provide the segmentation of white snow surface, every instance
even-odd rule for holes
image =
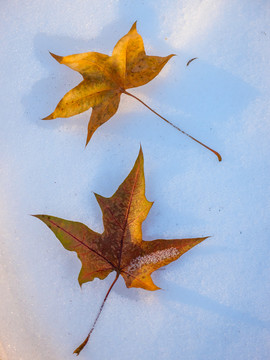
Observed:
[[[37,360],[74,359],[73,350],[83,341],[93,322],[106,292],[114,278],[113,273],[103,281],[97,279],[80,287],[77,280],[80,263],[75,253],[66,251],[48,228],[29,214],[48,214],[84,223],[96,231],[103,232],[102,217],[93,192],[110,197],[132,168],[141,143],[145,160],[146,194],[148,199],[155,202],[143,226],[144,240],[212,236],[163,269],[152,274],[155,283],[163,289],[153,292],[137,289],[127,289],[121,279],[114,287],[88,345],[80,354],[80,359],[103,360],[179,360],[269,360],[270,344],[270,264],[269,260],[270,246],[269,176],[270,134],[270,4],[268,0],[135,0],[64,0],[28,1],[8,0],[0,3],[1,71],[1,145],[0,215],[1,235],[0,258],[0,360]],[[98,129],[85,150],[84,145],[90,111],[69,119],[42,121],[54,108],[63,95],[80,81],[80,75],[55,61],[48,51],[61,55],[92,51],[110,54],[116,41],[127,32],[136,19],[139,33],[143,36],[147,53],[161,56],[176,53],[157,78],[145,86],[129,90],[181,128],[220,152],[224,158],[220,164],[215,156],[165,123],[133,99],[122,96],[119,111],[110,121]],[[187,61],[194,57],[199,58],[186,67]]]

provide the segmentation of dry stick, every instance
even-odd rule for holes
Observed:
[[[221,155],[217,152],[203,143],[198,140],[187,133],[169,121],[154,110],[145,103],[140,99],[134,95],[124,90],[123,93],[132,97],[136,99],[137,100],[162,119],[169,124],[179,131],[183,134],[187,136],[198,143],[212,152],[217,156],[219,161],[223,160],[222,159]]]
[[[91,329],[86,338],[83,342],[73,353],[78,355],[88,342],[89,338],[93,331],[98,320],[103,309],[105,303],[113,287],[118,279],[118,278],[120,274],[118,272],[113,282],[107,292],[103,301],[101,305],[98,313]]]

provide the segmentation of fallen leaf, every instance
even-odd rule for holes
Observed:
[[[155,78],[164,66],[173,55],[165,57],[151,56],[146,55],[142,38],[137,31],[135,22],[128,33],[118,41],[114,48],[111,56],[95,52],[91,52],[66,56],[63,57],[50,53],[59,63],[67,66],[74,70],[80,72],[84,79],[80,84],[66,94],[58,104],[54,112],[45,118],[44,120],[54,119],[59,117],[66,118],[83,112],[92,107],[93,109],[88,127],[88,133],[86,143],[88,143],[96,129],[110,119],[117,111],[121,95],[127,89],[143,85]]]
[[[111,56],[96,52],[90,52],[65,56],[60,56],[50,53],[60,64],[63,64],[78,72],[82,75],[84,80],[78,85],[67,93],[61,100],[56,107],[53,113],[42,120],[51,120],[59,117],[64,118],[70,117],[92,108],[92,112],[88,126],[88,130],[86,144],[87,145],[95,131],[112,117],[117,112],[121,94],[129,95],[137,100],[162,119],[179,131],[214,153],[221,162],[220,154],[188,134],[156,112],[141,100],[134,95],[126,91],[127,89],[141,86],[146,84],[156,77],[165,65],[174,54],[163,57],[146,55],[143,40],[137,31],[135,22],[128,33],[119,40],[115,46]]]
[[[112,271],[116,271],[116,278],[108,291],[92,328],[85,340],[75,351],[77,355],[86,344],[92,332],[110,291],[120,275],[123,277],[128,288],[134,287],[152,291],[159,289],[152,280],[151,275],[154,271],[174,261],[193,247],[207,238],[196,238],[165,240],[159,239],[151,241],[142,241],[142,231],[141,226],[153,204],[145,198],[145,185],[142,150],[140,150],[138,157],[133,168],[127,177],[112,197],[108,198],[95,194],[103,214],[104,232],[100,234],[95,232],[82,223],[70,221],[47,215],[35,215],[49,227],[67,250],[76,251],[82,265],[78,280],[80,285],[96,278],[105,279]]]

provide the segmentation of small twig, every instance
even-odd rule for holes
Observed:
[[[186,66],[189,66],[191,62],[199,58],[195,57],[191,59],[187,62]]]
[[[123,90],[123,93],[132,97],[141,103],[155,114],[163,120],[183,134],[187,136],[198,143],[212,152],[217,156],[219,161],[223,160],[222,159],[221,155],[216,151],[206,145],[195,138],[184,131],[182,130],[178,127],[162,116],[150,107],[140,99],[134,95],[130,93],[125,90]]]
[[[119,275],[119,273],[117,273],[115,278],[113,282],[107,292],[103,301],[101,305],[98,313],[91,329],[88,334],[86,338],[82,343],[73,353],[77,355],[78,356],[82,350],[86,345],[87,344],[90,337],[100,316],[106,301],[113,287],[118,279]]]

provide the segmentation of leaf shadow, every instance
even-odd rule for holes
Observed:
[[[127,288],[125,284],[124,280],[120,275],[119,279],[114,288],[115,293],[120,296],[129,300],[130,301],[136,302],[140,300],[141,300],[141,292],[145,292],[146,290],[134,288]]]
[[[270,330],[270,321],[261,320],[244,311],[235,309],[231,306],[225,305],[205,295],[203,295],[191,289],[178,285],[167,280],[166,283],[166,290],[162,289],[157,292],[157,296],[164,302],[172,301],[180,304],[184,304],[189,306],[198,308],[217,315],[235,323],[244,324],[262,329]],[[135,301],[141,301],[143,293],[145,293],[145,290],[140,290],[132,288],[128,290],[125,286],[123,279],[121,279],[114,291],[118,294],[128,299]],[[210,256],[224,252],[228,253],[233,252],[231,249],[226,246],[220,246],[212,245],[204,248],[197,249],[204,257],[208,255]],[[173,263],[164,268],[158,269],[152,276],[154,281],[159,287],[162,282],[162,272],[175,265]]]
[[[168,293],[164,293],[163,297],[181,304],[185,304],[191,306],[199,308],[207,312],[213,313],[236,323],[243,323],[249,326],[255,327],[269,331],[270,331],[270,321],[261,320],[257,318],[246,312],[235,309],[233,307],[219,303],[218,301],[214,300],[207,296],[201,294],[191,289],[186,288],[182,286],[175,286],[175,283]]]
[[[126,287],[125,283],[122,277],[120,275],[119,279],[114,288],[114,291],[119,295],[128,299],[137,301],[142,299],[142,295],[150,292],[148,291],[143,289],[131,288],[126,288]],[[222,251],[228,252],[232,251],[227,247],[223,246],[219,246],[211,245],[213,246],[208,246],[207,249],[201,248],[200,249],[200,254],[202,251],[204,256],[211,255],[219,254]],[[169,267],[174,266],[173,262],[165,267],[157,269],[151,276],[152,276],[154,282],[158,287],[162,281],[161,276],[162,278],[162,273]],[[165,292],[164,291],[161,287],[161,291],[157,291],[157,294]],[[169,296],[169,292],[165,291]]]

